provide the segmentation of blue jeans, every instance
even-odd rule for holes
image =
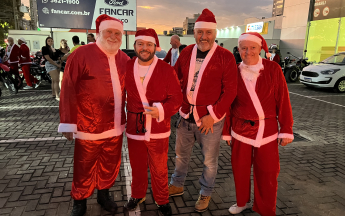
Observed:
[[[198,126],[192,123],[188,123],[186,120],[182,119],[180,127],[176,131],[177,135],[176,140],[176,144],[175,148],[176,154],[175,170],[170,183],[177,187],[183,187],[184,183],[188,170],[190,158],[195,141],[196,140],[200,144],[202,152],[203,158],[203,172],[199,180],[201,187],[200,194],[207,196],[211,196],[215,184],[215,180],[217,172],[220,143],[220,141],[224,124],[224,119],[221,121],[213,125],[214,132],[209,131],[208,135],[203,134],[198,130]],[[190,130],[188,130],[188,124],[189,124]]]

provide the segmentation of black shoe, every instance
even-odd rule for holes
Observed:
[[[86,204],[87,200],[85,199],[83,200],[74,200],[73,208],[70,216],[84,216],[84,215],[86,212],[87,208]]]
[[[166,216],[170,216],[172,215],[172,211],[171,207],[169,203],[167,203],[167,204],[159,206],[158,204],[158,206],[160,215]]]
[[[102,208],[109,212],[114,213],[117,211],[117,205],[111,198],[109,194],[109,189],[106,189],[102,190],[98,190],[97,193],[97,200],[98,204],[100,204]]]
[[[132,211],[136,209],[138,205],[146,200],[146,197],[140,199],[134,198],[131,197],[130,199],[124,206],[128,211]]]

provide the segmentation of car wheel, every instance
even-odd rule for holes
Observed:
[[[285,78],[288,83],[293,82],[299,81],[298,80],[299,72],[297,68],[293,67],[294,68],[288,68],[285,72]]]
[[[345,93],[345,78],[340,78],[342,79],[339,79],[336,83],[334,87],[334,91],[338,93]]]

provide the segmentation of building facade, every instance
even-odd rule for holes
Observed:
[[[273,0],[272,16],[273,17],[278,16],[282,16],[284,12],[284,1],[286,0]]]
[[[194,13],[193,18],[188,18],[187,16],[183,23],[183,34],[190,35],[194,34],[193,33],[195,23],[197,19],[200,15],[201,14],[195,14]]]

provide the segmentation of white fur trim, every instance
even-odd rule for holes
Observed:
[[[191,58],[190,63],[189,70],[187,87],[187,91],[186,92],[189,103],[192,104],[197,105],[196,102],[196,97],[197,99],[199,89],[203,74],[218,45],[215,42],[213,46],[211,49],[204,60],[200,68],[198,77],[197,82],[196,82],[192,100],[191,100],[189,96],[188,97],[193,82],[195,71],[195,67],[197,51],[197,45],[196,43],[193,49]],[[196,107],[194,107],[194,111],[193,112],[195,121],[196,121],[197,126],[200,126],[201,124],[202,123],[198,122],[199,118]]]
[[[232,137],[229,135],[224,136],[220,137],[223,139],[221,140],[230,141],[232,140]]]
[[[153,103],[153,106],[158,108],[159,112],[159,116],[157,120],[157,122],[162,122],[164,119],[164,109],[161,103]]]
[[[279,133],[278,138],[286,138],[294,140],[292,139],[294,139],[294,135],[293,134],[283,133]]]
[[[98,134],[94,134],[82,132],[80,132],[78,131],[75,135],[74,133],[74,138],[85,140],[99,140],[108,138],[112,137],[119,136],[122,134],[125,129],[125,125],[121,125],[120,128],[117,128],[106,131]],[[118,135],[118,131],[123,131],[119,134]]]
[[[210,114],[216,123],[217,122],[218,122],[224,118],[226,114],[224,114],[224,116],[220,119],[218,119],[213,110],[213,106],[212,105],[208,105],[210,106],[207,106],[207,108]]]
[[[188,119],[189,117],[189,113],[186,114],[181,111],[182,109],[182,107],[180,107],[179,112],[180,116],[184,118],[184,119]]]
[[[254,143],[252,142],[248,143],[248,141],[244,141],[248,138],[243,139],[242,143],[243,142],[253,145],[255,147],[261,147],[259,146],[263,145],[263,138],[265,126],[265,115],[259,98],[255,90],[255,88],[256,82],[253,82],[242,78],[253,104],[256,111],[258,115],[259,119],[259,126],[256,138]],[[231,136],[235,137],[237,139],[234,135]]]
[[[78,125],[74,124],[60,123],[58,127],[58,132],[62,133],[63,132],[77,132],[77,126]]]
[[[136,38],[135,36],[135,41],[136,41],[140,39],[146,41],[151,42],[155,44],[157,44],[155,38],[150,36],[137,36]]]
[[[269,143],[275,140],[277,140],[278,136],[278,133],[275,134],[270,136],[263,139],[262,139],[261,143],[258,143],[257,140],[255,140],[248,138],[242,136],[237,134],[232,130],[231,129],[231,134],[233,138],[238,140],[239,141],[259,148],[264,145]]]
[[[138,67],[139,67],[138,58],[135,61],[133,70],[134,72],[134,76],[135,82],[140,98],[142,102],[143,106],[149,106],[148,99],[147,101],[146,95],[146,91],[148,83],[157,64],[158,60],[159,59],[155,56],[154,55],[154,59],[149,70],[150,71],[148,71],[143,83],[141,83]],[[146,115],[145,127],[147,131],[144,136],[144,138],[146,141],[150,141],[151,135],[152,118],[151,115]]]
[[[113,90],[115,107],[114,105],[114,126],[115,132],[112,136],[118,136],[122,134],[123,130],[121,125],[122,105],[122,93],[123,87],[121,87],[120,81],[119,79],[118,72],[115,60],[115,56],[116,55],[108,57],[109,66]]]
[[[99,30],[100,31],[110,28],[119,30],[119,31],[123,32],[123,26],[119,21],[111,20],[105,20],[100,23]]]
[[[170,129],[169,131],[164,133],[152,134],[150,135],[150,139],[160,139],[167,138],[170,136],[171,132]],[[144,135],[135,135],[127,133],[126,132],[126,136],[131,139],[145,141],[143,140],[148,141],[146,140]]]
[[[238,40],[238,45],[239,45],[241,41],[251,41],[257,43],[261,46],[262,46],[262,39],[256,36],[249,34],[244,34],[240,36]]]
[[[200,22],[196,22],[194,28],[195,29],[200,29],[198,28],[205,29],[217,29],[217,23],[210,22],[206,22],[198,21]]]

